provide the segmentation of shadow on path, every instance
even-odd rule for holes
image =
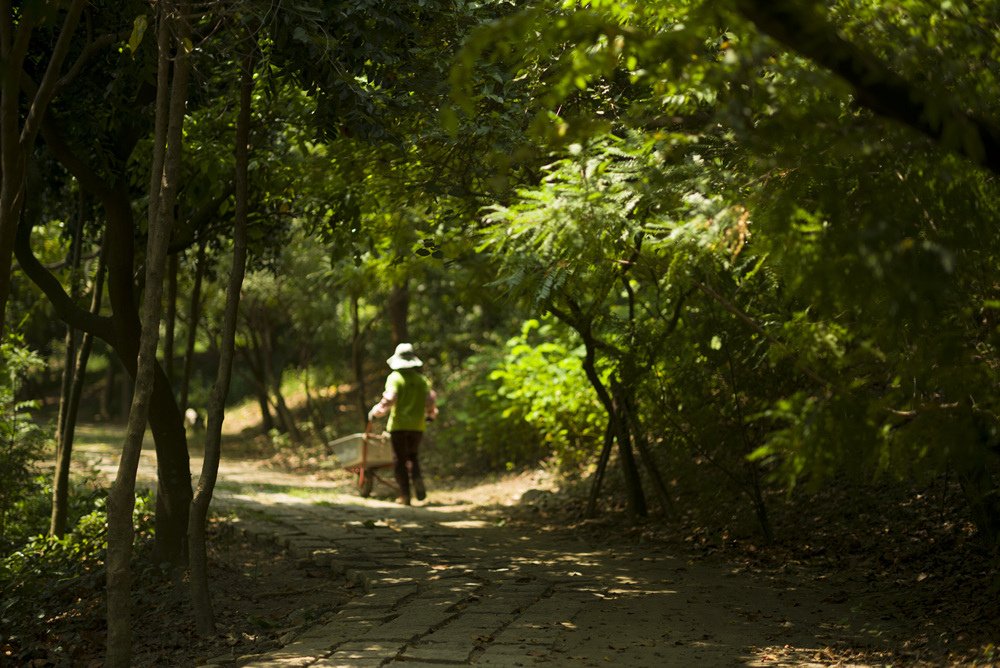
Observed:
[[[886,647],[880,620],[856,618],[844,594],[808,578],[777,574],[766,577],[703,561],[689,561],[662,545],[638,546],[606,536],[598,548],[570,532],[498,525],[495,508],[478,505],[479,494],[433,494],[424,506],[404,507],[376,498],[362,499],[354,494],[353,481],[345,476],[332,480],[266,470],[254,461],[225,460],[212,508],[230,517],[229,526],[256,540],[277,542],[305,563],[352,581],[360,593],[328,621],[304,630],[281,649],[252,657],[215,657],[216,665],[355,667],[453,665],[529,666],[538,664],[584,666],[779,666],[846,665],[844,657]],[[87,467],[113,474],[117,461],[106,449],[82,447]],[[152,482],[156,457],[144,449],[139,480]],[[200,471],[200,461],[192,458],[192,471]]]
[[[408,507],[336,492],[319,503],[282,484],[266,484],[252,491],[221,492],[218,505],[234,515],[233,526],[249,535],[281,543],[294,554],[353,581],[366,592],[347,604],[332,621],[310,629],[280,650],[255,658],[245,665],[266,666],[498,665],[656,666],[719,665],[841,665],[844,651],[879,648],[879,631],[863,631],[837,593],[775,577],[764,579],[711,564],[688,562],[659,547],[642,548],[632,545],[595,548],[567,532],[541,532],[497,526],[485,509],[451,505]]]

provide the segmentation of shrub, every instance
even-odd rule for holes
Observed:
[[[21,381],[27,371],[41,364],[41,359],[21,344],[20,340],[13,336],[0,344],[0,549],[4,546],[18,503],[33,489],[35,482],[34,462],[38,459],[45,440],[46,432],[32,419],[30,411],[38,407],[35,402],[21,400],[18,395]]]
[[[89,495],[90,511],[77,521],[73,530],[61,538],[38,534],[30,538],[19,548],[0,560],[0,644],[4,649],[3,658],[23,664],[42,655],[51,658],[50,654],[64,650],[48,641],[57,628],[75,624],[87,624],[93,617],[91,607],[103,596],[105,572],[104,565],[107,543],[106,494],[93,492]],[[151,546],[154,501],[149,493],[138,497],[133,516],[136,529],[136,550]]]
[[[462,370],[466,385],[448,383],[447,405],[441,407],[445,423],[438,439],[438,447],[455,460],[491,470],[520,468],[546,458],[563,471],[577,470],[600,444],[603,430],[603,412],[581,366],[582,348],[567,344],[557,323],[528,320],[520,334],[507,341],[503,348],[491,349],[467,361]]]

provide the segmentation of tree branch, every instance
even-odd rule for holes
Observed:
[[[800,361],[800,356],[785,343],[773,336],[741,309],[705,283],[696,280],[695,287],[722,306],[723,308],[771,343],[791,352],[795,361],[795,366],[807,376],[824,387],[830,387],[831,383]]]
[[[117,39],[123,38],[123,35],[118,35],[107,34],[99,37],[87,44],[68,71],[59,80],[56,85],[56,90],[60,89],[71,83],[80,72],[88,60],[101,49],[111,45]],[[125,33],[124,38],[129,37]]]
[[[198,239],[197,232],[206,225],[211,217],[216,215],[220,206],[235,193],[235,186],[233,181],[229,181],[221,193],[205,203],[199,208],[184,222],[183,226],[175,226],[174,235],[171,240],[168,252],[172,254],[185,250],[194,244]]]
[[[945,150],[978,163],[1000,175],[1000,127],[984,118],[958,109],[937,91],[907,80],[893,71],[873,54],[839,36],[835,27],[813,7],[795,0],[735,0],[739,12],[780,43],[835,74],[851,86],[859,103],[879,115],[902,123],[931,139]]]
[[[33,143],[46,109],[56,90],[58,81],[59,72],[68,53],[74,31],[87,0],[74,0],[69,9],[44,75],[32,102],[20,136],[21,145],[26,148],[31,147]]]
[[[27,216],[22,216],[18,226],[15,244],[15,253],[22,270],[45,294],[62,320],[70,326],[99,337],[107,342],[112,342],[114,335],[111,318],[99,315],[81,307],[68,295],[57,278],[42,265],[31,250],[30,241],[32,226]]]
[[[47,147],[61,164],[77,179],[85,190],[91,192],[105,203],[112,195],[112,189],[98,174],[95,170],[78,157],[66,143],[47,116],[41,122],[41,135]]]

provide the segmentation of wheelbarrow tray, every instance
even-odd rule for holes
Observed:
[[[332,452],[342,467],[349,469],[363,466],[367,469],[389,465],[393,463],[393,453],[388,434],[372,434],[356,433],[333,440],[330,444]]]

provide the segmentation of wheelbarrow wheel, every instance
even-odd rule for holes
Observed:
[[[359,492],[360,496],[366,498],[370,496],[373,490],[374,482],[374,476],[373,471],[367,470],[362,481],[359,486]]]

